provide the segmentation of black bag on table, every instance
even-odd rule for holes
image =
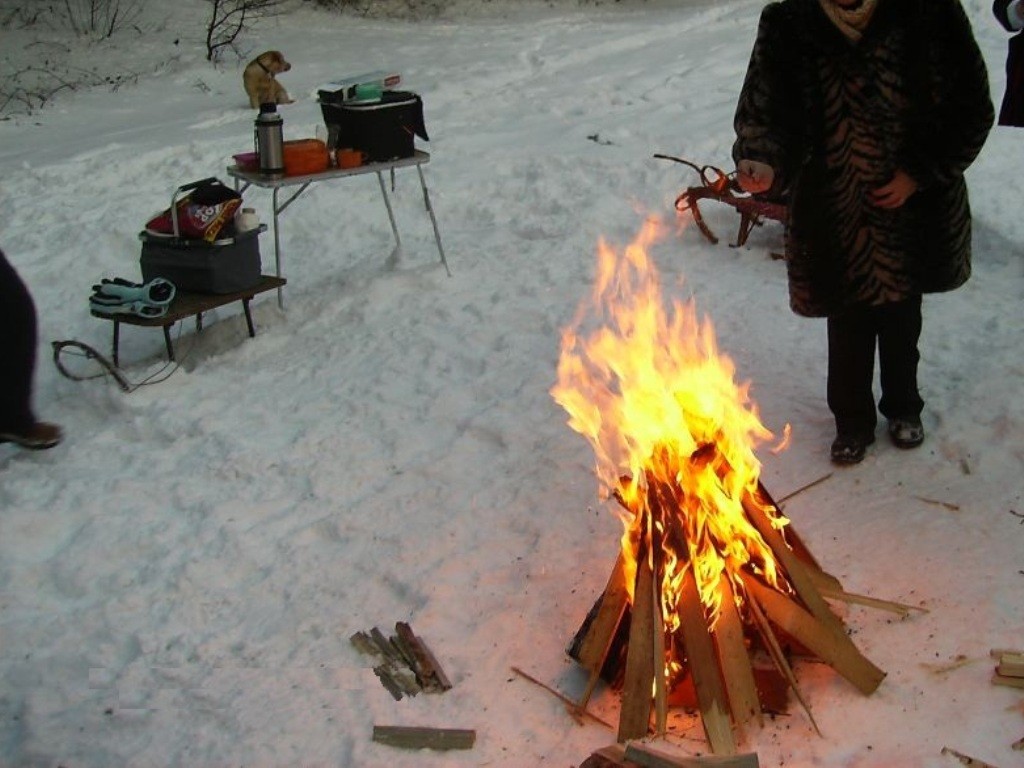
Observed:
[[[322,90],[319,94],[322,112],[329,131],[329,147],[334,148],[352,148],[366,153],[368,162],[381,162],[410,157],[415,153],[415,136],[429,142],[424,120],[422,99],[418,94],[406,91],[384,91],[379,100],[341,102],[341,95]]]

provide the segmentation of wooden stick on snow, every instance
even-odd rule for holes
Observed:
[[[797,495],[826,481],[832,477],[832,473],[829,473],[801,487],[778,499],[775,504],[776,507],[781,509],[780,505],[793,498]]]
[[[960,763],[971,768],[996,768],[993,765],[944,746],[941,750],[941,754],[945,755],[949,755],[956,758]]]
[[[911,605],[888,601],[834,589],[828,586],[817,585],[823,597],[854,604],[858,604],[895,613],[903,617],[909,616],[911,612],[929,613],[927,609]]]
[[[409,624],[402,622],[397,622],[395,626],[397,635],[395,639],[395,645],[408,657],[412,668],[424,689],[444,691],[451,689],[452,685],[434,655],[421,638],[416,636]]]
[[[585,709],[581,710],[575,701],[522,670],[516,666],[512,666],[511,669],[514,673],[543,689],[565,703],[570,714],[575,714],[581,717],[587,717],[596,722],[610,729],[614,730],[614,726]]]
[[[458,750],[471,749],[475,742],[475,731],[467,729],[374,725],[372,738],[375,742],[408,749]]]

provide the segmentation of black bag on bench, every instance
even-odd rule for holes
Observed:
[[[200,293],[227,294],[247,289],[260,282],[262,267],[259,246],[259,235],[267,229],[265,225],[243,232],[236,232],[232,213],[240,206],[241,196],[214,178],[208,178],[178,187],[173,194],[170,209],[150,220],[138,236],[142,243],[140,262],[143,280],[147,282],[158,277],[171,281],[178,290]],[[181,219],[188,216],[199,222],[220,217],[215,238],[200,236],[187,236],[183,231]],[[169,213],[171,221],[171,233],[160,232]],[[194,223],[188,233],[201,235]],[[182,192],[190,193],[181,199]]]

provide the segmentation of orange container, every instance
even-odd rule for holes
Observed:
[[[285,141],[283,147],[285,175],[303,175],[317,173],[324,171],[329,167],[329,153],[324,142],[317,139],[303,139],[297,140]]]
[[[336,161],[339,168],[346,169],[362,166],[367,162],[367,153],[362,151],[349,148],[340,148],[335,151]]]

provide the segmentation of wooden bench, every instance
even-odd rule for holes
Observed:
[[[160,317],[145,317],[121,314],[109,315],[92,311],[91,314],[95,317],[113,322],[112,359],[115,366],[119,366],[119,349],[120,325],[124,324],[145,327],[162,327],[169,361],[174,361],[175,357],[170,330],[176,322],[192,316],[196,318],[196,331],[202,331],[202,314],[208,311],[241,300],[250,338],[255,336],[255,329],[250,310],[250,301],[258,294],[280,288],[286,284],[286,279],[265,274],[258,283],[250,288],[229,294],[213,294],[178,291],[166,314]]]

